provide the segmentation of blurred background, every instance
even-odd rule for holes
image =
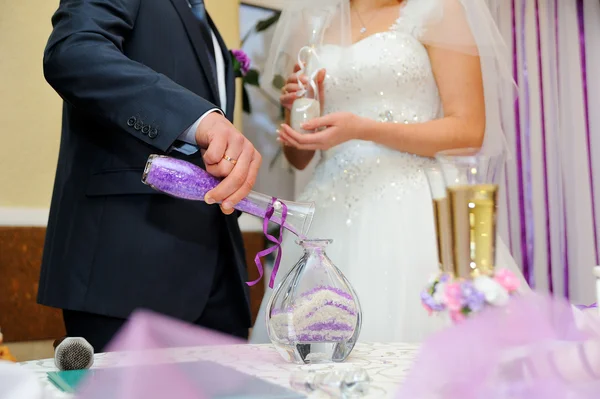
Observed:
[[[599,264],[598,228],[600,207],[600,82],[595,71],[600,71],[600,3],[596,0],[487,0],[512,54],[512,71],[519,90],[506,89],[503,101],[504,126],[511,153],[506,169],[500,221],[501,234],[532,285],[537,289],[568,297],[575,303],[587,304],[594,300],[592,267]],[[52,357],[51,340],[63,335],[60,312],[35,304],[41,256],[58,152],[61,118],[61,100],[44,79],[42,71],[42,53],[51,30],[50,18],[58,6],[58,0],[0,0],[0,322],[5,342],[19,361]],[[257,85],[280,7],[288,0],[206,0],[207,8],[230,48],[242,48],[251,56],[253,70],[238,85],[236,124],[263,154],[264,162],[255,190],[292,200],[310,176],[311,168],[301,173],[293,172],[280,154],[275,132],[280,119],[280,107],[264,96]],[[249,271],[254,274],[253,255],[265,246],[260,220],[243,217],[241,222],[249,258]],[[257,310],[265,287],[253,287],[253,311]]]

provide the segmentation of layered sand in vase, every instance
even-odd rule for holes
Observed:
[[[349,340],[353,335],[357,325],[358,316],[355,301],[349,293],[333,287],[318,287],[303,294],[296,301],[293,306],[278,312],[273,312],[270,323],[277,337],[282,341],[305,343],[312,342],[336,342]]]

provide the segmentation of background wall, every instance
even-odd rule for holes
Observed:
[[[30,0],[26,1],[0,0],[0,135],[2,139],[0,150],[0,225],[45,225],[50,202],[59,145],[62,101],[44,79],[42,68],[43,51],[51,29],[51,17],[58,5],[58,0]],[[206,0],[207,7],[229,47],[239,47],[239,0]],[[241,123],[241,108],[238,101],[236,120]]]

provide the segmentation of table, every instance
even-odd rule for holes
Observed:
[[[205,347],[170,349],[169,353],[171,360],[181,362],[197,360],[206,360],[213,361],[288,388],[290,372],[298,370],[315,369],[338,369],[353,366],[361,367],[367,371],[372,381],[372,392],[365,398],[392,398],[415,359],[418,349],[418,345],[402,344],[358,344],[346,362],[339,364],[315,365],[296,365],[285,362],[271,345],[245,345],[222,347],[218,349],[214,347]],[[60,392],[47,380],[46,373],[50,371],[56,371],[53,359],[40,360],[21,363],[21,365],[36,374],[43,385],[50,398],[62,399],[71,398],[71,395]],[[98,368],[118,366],[123,354],[117,352],[96,354],[94,367]],[[315,394],[310,397],[321,397]]]

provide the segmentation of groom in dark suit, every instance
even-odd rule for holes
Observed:
[[[44,54],[45,78],[64,100],[61,144],[44,252],[38,298],[39,303],[62,309],[67,335],[85,337],[100,352],[135,309],[145,308],[239,337],[247,337],[250,317],[242,236],[232,207],[249,193],[262,159],[250,142],[231,125],[235,99],[234,72],[229,52],[200,0],[62,0],[51,22],[54,28]],[[181,200],[157,193],[140,182],[147,157],[154,153],[168,154],[197,164],[224,181],[205,198],[207,203]]]

